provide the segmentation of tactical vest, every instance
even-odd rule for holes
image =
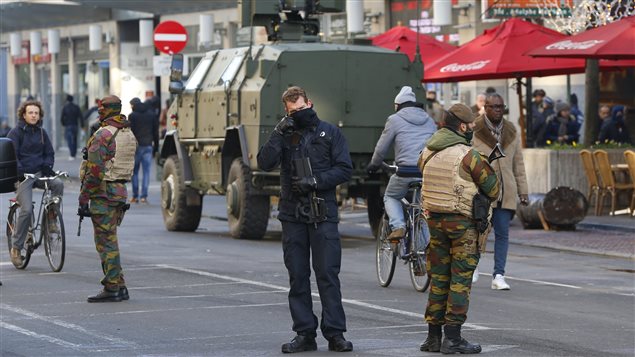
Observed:
[[[123,128],[119,129],[113,126],[110,125],[100,128],[100,130],[109,130],[114,137],[116,145],[116,149],[114,157],[107,161],[105,164],[106,171],[104,177],[104,181],[129,181],[132,177],[134,166],[135,154],[137,146],[137,142],[135,137],[130,128]]]
[[[423,204],[423,208],[435,213],[457,213],[472,218],[472,202],[474,195],[478,192],[478,188],[474,182],[461,178],[460,173],[463,159],[471,149],[469,146],[458,144],[445,149],[439,152],[428,160],[428,158],[435,153],[426,148],[422,155],[422,161],[427,160],[423,169],[423,183],[421,195]]]

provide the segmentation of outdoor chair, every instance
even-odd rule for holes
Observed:
[[[595,198],[595,216],[599,215],[600,205],[600,184],[597,171],[596,166],[594,162],[593,155],[591,151],[585,149],[580,151],[581,159],[588,183],[588,201],[591,205],[593,195]]]
[[[632,183],[617,183],[614,176],[609,159],[608,154],[605,150],[595,150],[593,153],[601,181],[600,188],[600,204],[599,215],[601,215],[604,198],[607,193],[610,193],[611,197],[611,209],[610,214],[615,215],[615,210],[617,195],[619,191],[624,191],[632,189],[634,187]],[[630,213],[630,206],[629,211]]]
[[[626,150],[624,153],[626,163],[627,163],[629,173],[631,181],[631,184],[635,185],[635,151],[630,150]],[[632,195],[630,204],[630,208],[631,216],[635,213],[635,187],[634,189]]]

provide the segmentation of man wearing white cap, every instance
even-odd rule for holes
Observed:
[[[397,173],[391,176],[385,191],[384,200],[385,209],[389,219],[389,224],[392,231],[388,238],[397,241],[405,236],[405,221],[400,200],[407,194],[409,182],[421,180],[421,173],[417,166],[417,160],[427,141],[437,129],[435,122],[425,111],[422,104],[416,102],[416,97],[411,87],[405,85],[394,99],[396,113],[389,116],[382,134],[376,145],[373,156],[366,170],[370,173],[378,171],[390,146],[394,143],[395,161],[398,167]],[[427,227],[423,228],[424,234],[428,235]]]

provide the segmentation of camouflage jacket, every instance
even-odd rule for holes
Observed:
[[[108,130],[98,130],[89,140],[87,144],[88,158],[85,165],[81,191],[79,199],[80,205],[87,204],[89,200],[106,200],[114,204],[125,203],[127,199],[127,188],[126,183],[120,182],[108,182],[104,181],[104,177],[106,170],[106,162],[110,160],[114,157],[116,150],[116,142],[112,138],[113,134]],[[124,115],[118,115],[104,119],[103,125],[111,125],[118,128],[129,127],[129,122]]]

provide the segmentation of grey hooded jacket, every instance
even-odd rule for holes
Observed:
[[[394,141],[395,157],[395,161],[398,167],[411,166],[416,168],[419,155],[429,138],[436,132],[437,128],[435,121],[421,108],[417,107],[406,107],[389,116],[382,134],[376,145],[373,156],[371,160],[371,165],[380,165],[384,158],[390,146]]]

